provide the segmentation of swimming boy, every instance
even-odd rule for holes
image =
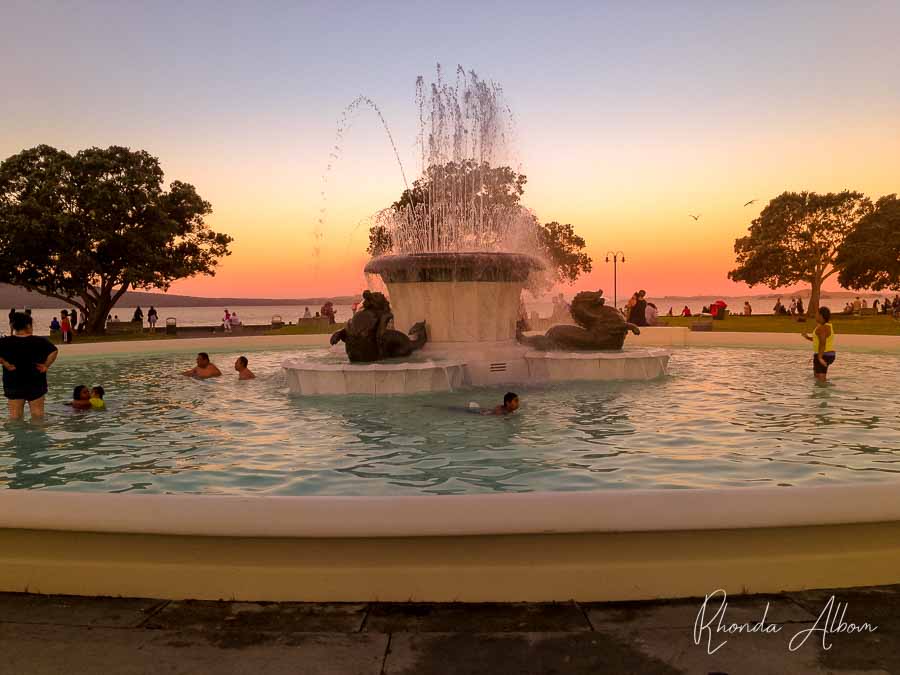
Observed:
[[[504,395],[503,404],[486,411],[482,410],[478,404],[474,402],[469,403],[468,410],[471,412],[482,415],[505,415],[514,413],[519,407],[519,399],[518,395],[512,392],[508,392]]]
[[[244,355],[237,358],[233,368],[238,372],[238,380],[248,380],[253,379],[257,376],[248,368],[248,360]]]
[[[222,374],[218,367],[211,363],[208,353],[202,352],[197,355],[196,361],[197,366],[182,373],[182,375],[199,379],[205,379],[222,376]]]

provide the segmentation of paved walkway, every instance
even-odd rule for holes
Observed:
[[[342,604],[210,602],[0,594],[0,673],[18,674],[253,674],[381,674],[618,673],[664,674],[685,673],[741,675],[829,673],[900,674],[900,586],[834,591],[838,603],[847,603],[845,615],[837,604],[829,625],[869,623],[878,627],[874,632],[829,634],[830,650],[823,649],[821,632],[809,633],[809,639],[794,652],[787,646],[796,633],[826,623],[818,620],[833,592],[817,591],[769,596],[729,597],[724,624],[759,623],[769,602],[765,625],[781,629],[773,633],[712,633],[713,646],[728,641],[711,656],[705,640],[697,646],[692,630],[703,600],[597,604],[567,602],[548,604]],[[704,621],[712,621],[721,601],[710,604]]]

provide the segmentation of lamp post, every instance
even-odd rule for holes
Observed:
[[[605,258],[606,263],[610,263],[610,256],[612,256],[614,271],[614,308],[618,309],[617,304],[617,265],[620,260],[623,264],[625,261],[624,253],[621,251],[608,251]]]

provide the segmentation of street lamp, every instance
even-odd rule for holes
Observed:
[[[610,255],[612,258],[614,269],[614,308],[618,309],[617,304],[617,265],[620,260],[623,264],[625,261],[624,253],[621,251],[608,251],[605,258],[606,263],[610,263]]]

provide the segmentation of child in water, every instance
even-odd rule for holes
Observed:
[[[90,403],[91,394],[90,390],[84,385],[79,385],[74,388],[72,400],[67,403],[76,409],[85,410],[91,408],[91,401]]]
[[[518,395],[512,392],[508,392],[504,395],[503,404],[497,406],[491,410],[483,411],[477,403],[473,402],[469,403],[469,410],[475,413],[483,415],[505,415],[514,413],[519,407],[519,399]]]
[[[93,410],[105,410],[105,403],[103,398],[105,394],[105,389],[101,386],[96,386],[91,389],[90,405]]]

